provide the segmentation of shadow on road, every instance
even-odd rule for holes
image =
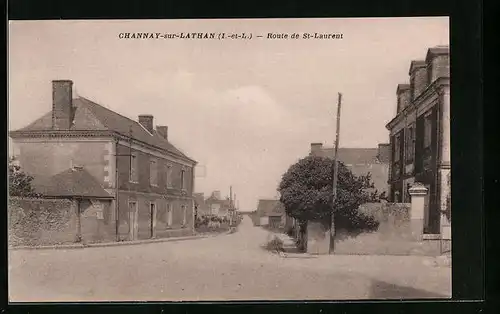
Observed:
[[[381,281],[376,280],[372,280],[370,291],[370,299],[448,299],[452,297],[445,295],[414,288],[397,285]]]

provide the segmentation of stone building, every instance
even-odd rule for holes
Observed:
[[[138,122],[125,117],[83,97],[73,97],[73,82],[69,80],[57,80],[52,82],[53,99],[52,110],[24,128],[10,132],[14,147],[14,153],[22,169],[40,182],[65,171],[77,167],[90,174],[111,197],[111,203],[105,215],[113,227],[115,236],[118,241],[191,234],[193,230],[194,203],[193,198],[195,161],[187,156],[169,142],[167,125],[154,128],[153,115],[139,115]]]
[[[409,189],[414,182],[420,182],[429,190],[425,203],[424,234],[441,234],[443,227],[449,226],[449,222],[442,216],[442,211],[446,209],[447,199],[450,189],[447,179],[450,175],[450,89],[449,46],[437,46],[428,49],[425,60],[414,60],[410,62],[409,77],[409,84],[399,84],[396,90],[397,98],[396,115],[386,126],[390,132],[391,154],[389,177],[389,191],[390,201],[406,203],[410,202]]]
[[[358,176],[370,174],[375,188],[380,194],[384,193],[388,194],[388,184],[389,162],[390,148],[389,144],[379,144],[377,148],[338,148],[338,160],[342,162],[354,175]],[[334,154],[334,149],[329,147],[323,147],[323,144],[319,143],[311,143],[311,148],[310,155],[333,158]]]
[[[279,200],[267,199],[260,199],[258,203],[257,210],[257,214],[259,218],[259,226],[266,226],[272,228],[288,228],[292,226],[293,220],[291,217],[286,214],[285,209],[283,205]]]
[[[216,216],[222,218],[229,219],[231,215],[235,208],[234,203],[232,199],[228,197],[224,198],[221,197],[221,192],[218,190],[212,192],[210,196],[204,200],[207,215]]]

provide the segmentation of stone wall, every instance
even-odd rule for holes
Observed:
[[[76,223],[76,203],[68,200],[37,199],[10,197],[8,201],[8,217],[9,239],[9,246],[26,246],[49,245],[74,243],[77,230]]]
[[[411,204],[403,203],[369,203],[361,206],[359,210],[364,213],[373,217],[379,222],[379,226],[376,231],[369,233],[363,233],[355,236],[347,233],[341,230],[337,230],[335,240],[335,254],[367,255],[371,254],[376,255],[439,255],[439,241],[425,241],[417,240],[412,231],[411,208]],[[423,222],[419,221],[420,225]]]

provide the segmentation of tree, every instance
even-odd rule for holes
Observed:
[[[30,197],[40,197],[41,195],[35,192],[34,188],[32,186],[33,177],[29,175],[22,171],[20,166],[15,163],[15,158],[11,157],[9,161],[9,196]]]
[[[332,188],[333,160],[329,158],[310,156],[300,160],[289,168],[283,176],[278,188],[280,195],[280,200],[283,204],[288,215],[302,221],[312,221],[321,222],[328,225],[331,220],[333,195]],[[369,202],[379,202],[380,198],[377,191],[371,192],[374,186],[371,180],[371,175],[355,176],[343,163],[339,162],[338,173],[337,197],[335,202],[334,213],[335,229],[343,229],[348,231],[375,230],[379,224],[372,218],[359,212],[358,209],[361,204]]]

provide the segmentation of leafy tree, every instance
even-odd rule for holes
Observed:
[[[11,157],[9,161],[9,196],[30,197],[40,197],[41,195],[35,192],[34,188],[32,186],[33,177],[29,175],[22,171],[20,166],[15,163],[15,158]]]
[[[300,221],[314,221],[329,224],[331,220],[333,195],[332,188],[332,179],[334,163],[332,159],[323,157],[310,156],[300,160],[289,168],[283,176],[278,188],[280,195],[280,200],[284,205],[286,213]],[[377,191],[371,192],[374,186],[369,173],[363,176],[355,176],[343,163],[339,162],[338,169],[337,196],[334,208],[334,215],[335,229],[343,229],[348,231],[375,230],[379,223],[372,218],[357,211],[362,203],[381,201]]]

